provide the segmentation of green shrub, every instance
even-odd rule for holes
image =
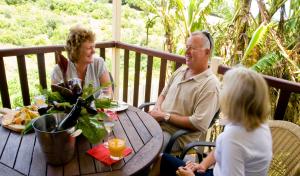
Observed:
[[[70,27],[76,24],[81,24],[92,27],[96,34],[97,38],[97,42],[104,41],[112,41],[112,4],[106,2],[109,0],[98,0],[95,2],[91,0],[80,1],[58,0],[26,0],[22,1],[8,1],[15,4],[10,6],[0,2],[1,6],[0,11],[0,45],[29,46],[65,44],[66,37],[69,31]],[[146,36],[144,20],[145,17],[143,13],[126,5],[122,7],[122,30],[121,41],[138,45],[142,44]],[[10,100],[13,107],[22,106],[23,104],[19,78],[17,67],[15,63],[15,69],[6,74],[10,76],[8,80]],[[162,43],[162,39],[158,35],[163,36],[163,27],[159,24],[157,24],[151,29],[148,46],[157,49],[161,49]],[[38,75],[36,66],[31,67],[27,65],[27,72],[30,95],[32,97],[38,93],[35,85],[39,83]],[[145,55],[141,55],[141,66],[143,75],[146,69],[147,60]],[[49,88],[50,82],[50,74],[54,65],[47,65],[47,83]],[[130,51],[130,65],[134,65],[135,53]],[[107,66],[111,69],[110,49],[107,54]],[[159,68],[160,64],[160,59],[154,59],[154,68]],[[26,64],[29,59],[36,59],[35,55],[26,56]],[[130,67],[130,73],[134,73],[134,67]],[[123,59],[121,62],[121,71],[123,68]],[[154,74],[158,74],[158,72],[153,70]]]
[[[13,5],[22,4],[26,2],[25,0],[5,0],[5,2],[9,5]]]

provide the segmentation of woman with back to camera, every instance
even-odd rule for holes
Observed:
[[[95,52],[95,33],[90,30],[78,25],[71,28],[68,37],[66,41],[66,47],[65,47],[68,57],[67,67],[65,75],[67,80],[75,78],[79,78],[82,82],[81,81],[82,86],[93,83],[94,87],[98,87],[102,85],[106,85],[110,83],[109,73],[104,62],[103,58],[94,56]],[[63,72],[59,66],[60,65],[56,65],[52,73],[51,80],[51,84],[56,84],[60,83],[64,81]],[[112,87],[109,87],[110,92]]]
[[[225,128],[224,132],[219,135],[216,141],[216,148],[199,164],[191,162],[186,163],[167,154],[163,154],[161,161],[161,175],[173,175],[188,176],[199,175],[230,176],[267,176],[269,166],[272,158],[272,139],[270,130],[266,122],[270,113],[270,104],[268,88],[264,78],[259,74],[249,69],[243,68],[234,68],[225,73],[223,81],[223,87],[220,94],[220,100],[221,110],[225,119],[229,121]],[[215,164],[213,171],[209,168]]]

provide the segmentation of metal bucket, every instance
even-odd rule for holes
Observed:
[[[71,136],[71,133],[73,133],[75,128],[73,127],[69,129],[61,131],[55,131],[56,127],[58,126],[59,122],[63,120],[66,114],[62,113],[57,113],[55,114],[46,114],[40,117],[33,122],[33,127],[41,148],[48,163],[54,165],[60,165],[64,164],[68,162],[73,158],[75,150],[75,140],[76,138]]]

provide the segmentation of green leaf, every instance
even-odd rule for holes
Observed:
[[[104,88],[108,87],[113,84],[109,83],[111,82],[104,84],[101,86],[97,88],[94,88],[92,83],[89,84],[83,88],[83,92],[81,97],[84,99],[85,99],[92,95],[96,93],[100,90]]]
[[[110,101],[112,100],[107,98],[104,98],[100,99],[95,99],[95,107],[97,108],[104,109],[116,107],[118,106],[118,103],[114,101]]]
[[[103,122],[103,120],[108,118],[109,117],[105,114],[107,113],[102,112],[98,112],[95,116],[92,117],[95,118],[98,120],[102,120]]]
[[[270,53],[264,56],[255,64],[250,68],[258,72],[263,72],[265,70],[269,70],[277,63],[281,61],[283,57],[275,53]]]
[[[265,35],[268,30],[268,27],[273,23],[270,23],[266,25],[263,22],[255,31],[253,34],[251,39],[247,47],[247,49],[246,49],[243,57],[242,60],[245,60],[247,56],[251,53],[254,47],[258,44],[259,44],[259,43]]]
[[[88,115],[85,115],[80,117],[78,122],[76,126],[77,128],[82,130],[82,134],[88,139],[88,141],[94,144],[98,143],[103,140],[103,138],[107,135],[107,131],[106,131],[104,126],[102,122],[98,121],[97,118],[93,117],[89,117]]]
[[[33,128],[33,126],[32,125],[34,120],[32,120],[26,124],[24,130],[22,131],[22,135],[24,135],[31,131]]]
[[[59,102],[64,102],[66,101],[61,95],[59,92],[53,92],[46,89],[41,89],[43,90],[40,90],[41,95],[44,95],[46,98],[46,102],[56,101]]]

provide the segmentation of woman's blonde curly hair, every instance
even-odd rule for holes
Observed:
[[[75,63],[78,61],[80,52],[80,48],[83,43],[87,41],[91,42],[95,42],[95,33],[89,29],[87,29],[81,26],[77,25],[77,26],[70,28],[70,32],[66,41],[66,46],[65,48],[67,52],[68,57],[71,61]]]

